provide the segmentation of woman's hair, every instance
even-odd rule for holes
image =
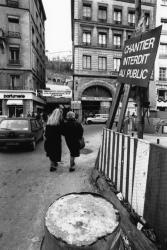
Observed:
[[[75,118],[75,113],[71,111],[69,111],[66,116],[67,120],[74,120]]]
[[[54,109],[52,113],[49,117],[47,123],[47,125],[56,125],[60,124],[61,118],[62,118],[61,113],[59,109],[55,109],[55,111]]]

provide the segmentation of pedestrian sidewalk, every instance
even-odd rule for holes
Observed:
[[[86,144],[85,148],[81,152],[80,157],[76,158],[75,163],[76,161],[76,170],[73,172],[69,172],[69,167],[70,157],[68,149],[65,142],[64,137],[62,140],[62,146],[63,150],[62,161],[59,166],[56,172],[49,172],[49,159],[42,155],[44,161],[46,162],[47,168],[43,171],[45,176],[45,180],[39,194],[40,195],[37,214],[36,215],[36,219],[37,220],[33,221],[32,230],[34,232],[33,236],[30,241],[29,247],[25,250],[40,250],[42,247],[42,242],[44,235],[44,219],[47,211],[50,205],[58,198],[66,194],[73,193],[78,192],[76,193],[83,192],[98,192],[91,182],[91,174],[93,169],[95,165],[95,161],[97,156],[99,147],[101,144],[101,136],[102,132],[97,132],[95,131],[89,135],[85,134],[85,140]]]

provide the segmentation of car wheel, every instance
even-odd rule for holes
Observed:
[[[36,147],[36,145],[35,138],[31,143],[30,147],[31,151],[34,151]]]
[[[87,124],[92,124],[92,121],[87,121]]]

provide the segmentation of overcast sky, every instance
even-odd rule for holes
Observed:
[[[65,53],[67,52],[65,51],[71,51],[72,47],[71,46],[71,17],[70,0],[42,0],[46,14],[47,19],[45,23],[45,29],[46,47],[47,53],[49,57],[55,57],[60,56],[62,57],[71,54],[70,52]],[[66,52],[61,52],[64,51]]]

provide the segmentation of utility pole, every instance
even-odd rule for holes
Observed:
[[[136,90],[136,96],[137,112],[137,134],[138,138],[139,138],[143,139],[144,125],[144,118],[142,113],[143,111],[142,105],[143,107],[142,100],[142,96],[144,89],[142,87],[138,87],[137,85]],[[135,0],[135,26],[136,36],[137,34],[137,33],[139,21],[141,17],[141,0]]]

